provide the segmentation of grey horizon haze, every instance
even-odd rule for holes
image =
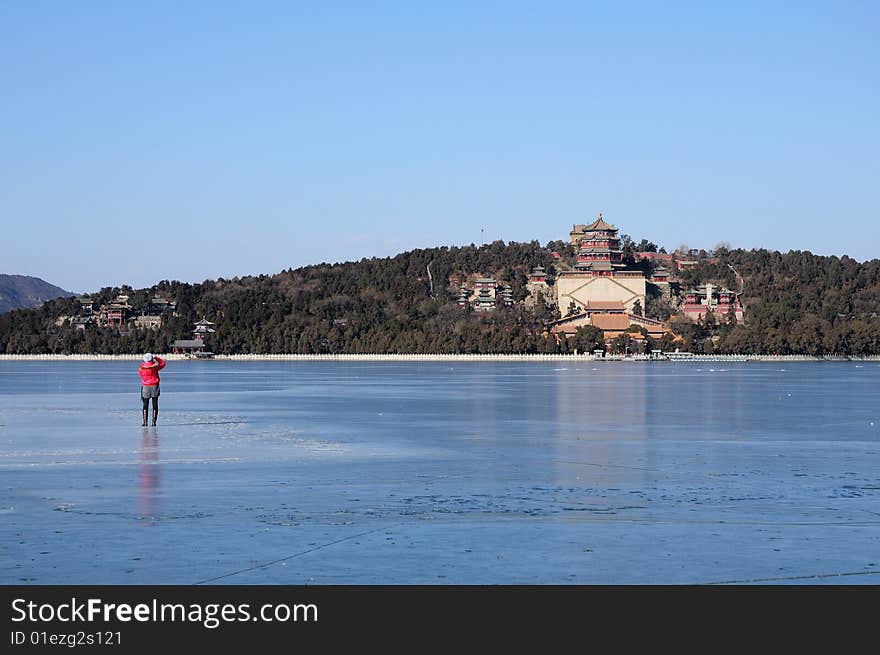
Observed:
[[[0,273],[34,276],[77,293],[125,283],[140,289],[167,278],[188,281],[277,272],[290,267],[391,255],[410,249],[481,242],[566,239],[572,224],[590,220],[600,211],[624,233],[667,246],[791,249],[872,259],[878,255],[879,55],[876,35],[880,6],[870,3],[780,5],[746,2],[730,6],[574,3],[416,6],[393,2],[361,7],[264,2],[246,6],[155,3],[146,6],[5,3],[0,9],[0,88],[6,101],[0,105],[0,204],[5,248]]]

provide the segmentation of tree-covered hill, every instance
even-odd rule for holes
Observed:
[[[96,306],[110,302],[119,292],[126,292],[135,308],[156,294],[177,302],[176,316],[165,315],[159,330],[92,328],[78,332],[68,325],[56,326],[58,317],[75,315],[79,308],[75,299],[60,299],[35,310],[14,312],[0,317],[0,353],[129,353],[145,351],[166,352],[175,339],[187,338],[194,322],[204,316],[217,325],[206,345],[216,353],[276,353],[533,352],[556,349],[555,340],[542,337],[543,320],[553,317],[545,307],[539,312],[526,311],[521,304],[478,315],[457,307],[458,286],[467,276],[479,273],[510,284],[516,301],[525,299],[526,274],[538,263],[553,273],[553,257],[538,242],[506,244],[500,241],[482,246],[448,247],[410,251],[390,258],[376,258],[338,264],[321,264],[265,275],[189,284],[166,280],[149,289],[107,288],[92,296]],[[433,280],[433,299],[428,278],[429,263]]]
[[[737,291],[738,283],[734,271],[742,277],[742,301],[746,309],[744,326],[694,326],[686,333],[693,351],[704,352],[828,355],[833,354],[861,355],[880,354],[880,259],[859,262],[847,256],[820,256],[804,251],[779,252],[763,250],[721,250],[715,253],[719,261],[714,264],[705,263],[696,269],[682,272],[683,287],[714,279]]]
[[[93,295],[96,305],[110,302],[120,291],[129,294],[131,306],[140,307],[157,294],[177,303],[176,315],[166,314],[159,330],[95,328],[78,331],[59,318],[75,315],[80,307],[73,297],[49,301],[40,308],[14,311],[0,316],[0,353],[108,353],[167,352],[174,339],[188,338],[193,323],[204,316],[215,323],[216,331],[206,343],[216,353],[477,353],[567,352],[576,345],[544,336],[544,322],[555,316],[542,302],[532,309],[525,308],[527,272],[540,263],[553,278],[559,264],[550,251],[571,255],[565,243],[505,243],[500,241],[482,246],[446,247],[411,251],[389,258],[375,258],[338,264],[318,264],[274,274],[207,281],[197,285],[165,280],[149,289],[106,288]],[[703,352],[787,354],[880,354],[880,260],[861,263],[847,257],[816,256],[810,253],[720,249],[696,268],[681,272],[681,289],[709,281],[740,291],[745,310],[745,324],[731,326],[724,321],[694,324],[681,316],[672,316],[670,325],[682,339],[646,345]],[[467,275],[489,275],[512,287],[515,306],[484,313],[472,313],[457,306],[459,284]],[[430,263],[434,285],[432,298],[427,268]]]

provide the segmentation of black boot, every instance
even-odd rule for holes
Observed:
[[[148,425],[148,410],[144,409],[146,410],[142,410],[142,426],[145,427]]]
[[[153,411],[152,420],[152,426],[156,426],[157,422],[158,413],[158,409],[154,409]]]

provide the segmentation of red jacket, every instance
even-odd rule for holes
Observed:
[[[160,380],[158,373],[158,371],[165,367],[165,361],[154,355],[154,362],[149,364],[145,362],[140,365],[138,372],[142,380],[142,384],[145,386],[154,386],[159,384]]]

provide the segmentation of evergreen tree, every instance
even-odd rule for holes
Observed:
[[[595,349],[604,350],[605,344],[602,330],[592,325],[578,327],[571,343],[571,347],[577,350],[579,354],[592,353]]]

